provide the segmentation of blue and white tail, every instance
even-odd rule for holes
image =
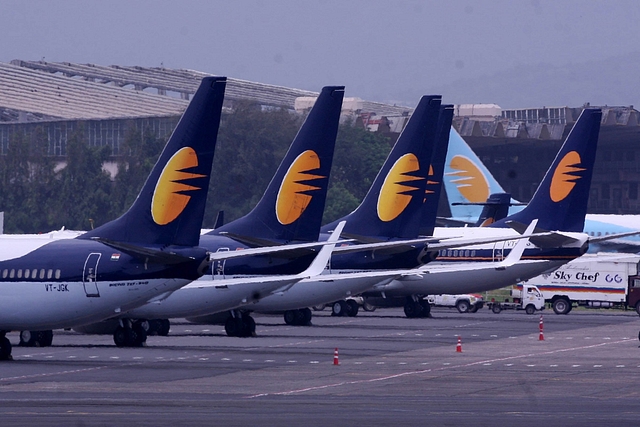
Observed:
[[[410,238],[418,235],[426,181],[436,136],[441,100],[441,96],[423,96],[381,169],[364,199],[358,208],[348,215],[321,228],[323,233],[332,231],[339,221],[347,220],[343,234],[379,238]]]
[[[119,218],[86,233],[78,238],[84,239],[99,238],[119,242],[134,243],[146,245],[165,245],[198,246],[204,213],[226,84],[226,77],[207,77],[202,80],[200,86],[175,129],[138,196],[129,210]]]
[[[482,205],[492,193],[505,193],[505,191],[495,179],[486,167],[454,128],[450,129],[449,147],[445,164],[445,171],[443,179],[445,189],[449,204],[452,219],[472,224],[476,222],[482,212]],[[523,208],[519,206],[512,206],[509,212],[514,213]],[[517,200],[511,199],[511,204],[520,204]]]
[[[493,227],[505,227],[509,221],[522,224],[530,224],[534,219],[538,219],[538,227],[547,230],[556,230],[574,232],[582,232],[585,220],[602,114],[600,109],[588,108],[583,111],[573,127],[550,168],[526,208],[491,225]]]
[[[252,241],[272,244],[293,241],[318,241],[319,232],[327,194],[328,185],[344,92],[344,86],[329,86],[324,87],[304,123],[295,138],[260,201],[252,211],[243,217],[217,228],[208,234],[224,234],[247,243]]]

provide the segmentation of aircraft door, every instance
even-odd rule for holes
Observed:
[[[502,261],[504,258],[504,248],[505,242],[497,242],[494,244],[493,255],[493,261],[496,262]]]
[[[85,291],[87,297],[100,297],[99,291],[97,285],[97,270],[99,262],[101,255],[100,253],[91,253],[87,258],[84,265],[83,278],[83,283]]]
[[[226,260],[216,260],[212,265],[212,280],[219,279],[225,279],[225,268]],[[218,248],[216,252],[227,252],[231,249],[225,247],[223,248]]]

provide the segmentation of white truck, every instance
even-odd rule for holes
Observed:
[[[512,297],[521,295],[523,285],[534,285],[538,287],[546,302],[550,304],[556,314],[568,314],[574,305],[587,307],[600,308],[626,307],[634,308],[640,316],[640,279],[638,268],[640,255],[619,253],[600,253],[596,254],[587,254],[563,266],[552,272],[535,277],[515,286],[512,292]]]
[[[481,295],[467,294],[452,295],[446,294],[440,295],[428,295],[426,298],[430,305],[435,306],[450,307],[454,307],[461,313],[465,313],[469,312],[474,313],[484,305],[484,301]]]
[[[489,309],[497,314],[504,310],[525,310],[526,313],[530,315],[540,310],[544,310],[545,306],[545,301],[539,289],[534,285],[525,284],[521,286],[521,289],[515,294],[513,289],[511,293],[513,301],[507,300],[503,302],[499,302],[493,300],[487,303]]]

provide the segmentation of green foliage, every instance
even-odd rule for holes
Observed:
[[[89,229],[114,219],[126,211],[133,202],[162,150],[164,141],[155,137],[149,130],[141,132],[132,127],[128,130],[124,141],[119,148],[118,173],[113,182],[102,168],[103,163],[110,159],[110,147],[90,147],[82,140],[84,130],[80,129],[68,137],[66,166],[55,172],[56,160],[47,154],[48,144],[46,136],[40,128],[28,137],[21,133],[11,136],[7,155],[0,156],[0,210],[5,211],[5,231],[9,233],[29,233],[46,232],[64,226],[71,229]],[[227,223],[244,215],[257,204],[303,122],[303,118],[286,110],[276,109],[263,109],[253,104],[238,104],[232,113],[223,115],[218,138],[203,228],[211,227],[219,210],[224,210]],[[390,149],[388,138],[344,123],[339,129],[324,217],[325,222],[332,221],[354,210],[368,190]]]
[[[323,222],[328,223],[348,214],[356,208],[367,193],[377,174],[390,150],[388,138],[379,134],[375,134],[350,124],[344,124],[339,127],[325,210],[323,217]]]
[[[214,159],[212,176],[205,214],[204,227],[212,227],[219,209],[225,211],[225,223],[247,214],[257,204],[301,125],[302,121],[300,117],[282,109],[263,110],[255,104],[244,103],[236,106],[234,112],[223,116],[219,132]]]

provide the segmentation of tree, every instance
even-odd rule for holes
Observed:
[[[59,190],[56,194],[56,221],[70,229],[86,230],[110,221],[110,203],[111,181],[108,173],[102,170],[103,163],[109,159],[110,147],[89,147],[82,139],[83,133],[81,129],[71,134],[67,141],[66,152],[67,166],[59,172]]]

